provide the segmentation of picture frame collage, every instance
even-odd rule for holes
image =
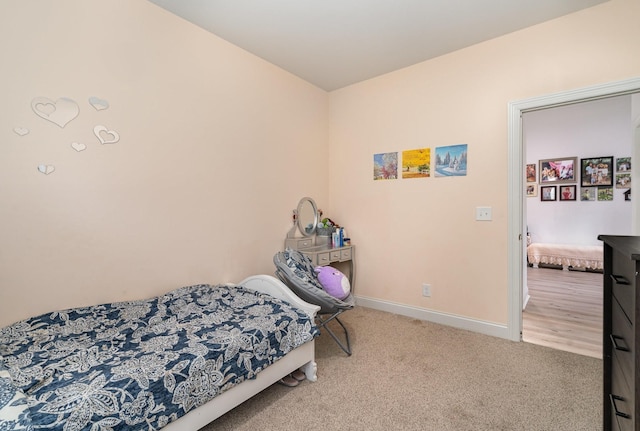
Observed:
[[[542,159],[535,163],[526,165],[526,197],[535,197],[539,195],[542,202],[561,201],[612,201],[614,197],[614,187],[618,189],[628,189],[624,195],[626,200],[630,200],[631,176],[631,157],[614,158],[614,156],[599,156],[601,157],[581,158],[578,165],[578,157],[569,157],[546,159]],[[578,192],[578,183],[580,187]]]

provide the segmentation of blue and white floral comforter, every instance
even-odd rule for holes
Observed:
[[[37,429],[75,431],[156,430],[245,380],[249,379],[293,349],[313,339],[318,333],[313,321],[303,312],[282,301],[241,287],[198,285],[182,288],[150,300],[116,303],[56,312],[28,319],[0,329],[0,430]]]

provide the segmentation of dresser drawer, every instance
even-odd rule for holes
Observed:
[[[318,253],[316,257],[317,259],[315,263],[318,266],[322,266],[327,265],[331,262],[330,257],[330,252],[326,252],[324,253]]]
[[[612,299],[612,328],[610,336],[613,350],[617,356],[624,379],[628,382],[634,381],[634,352],[635,348],[634,343],[633,327],[622,311],[621,307],[616,298]]]
[[[301,249],[311,247],[313,244],[313,239],[309,238],[296,238],[292,239],[287,239],[285,245],[288,247],[295,249]]]
[[[335,250],[330,252],[330,258],[331,262],[335,262],[340,260],[341,254],[340,250]]]
[[[636,295],[634,283],[636,278],[635,271],[635,265],[629,259],[614,249],[613,258],[612,273],[608,276],[611,278],[613,295],[617,299],[629,321],[634,324],[635,299]]]
[[[620,370],[620,365],[617,356],[618,351],[615,351],[612,360],[612,368],[611,373],[612,377],[611,390],[608,401],[611,405],[611,415],[612,429],[618,429],[622,431],[634,431],[634,419],[632,416],[634,413],[634,399],[631,391]]]
[[[352,250],[351,248],[347,248],[340,251],[340,260],[343,261],[351,260],[352,258]]]

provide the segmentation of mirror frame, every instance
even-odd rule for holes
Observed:
[[[316,228],[318,224],[319,220],[318,208],[315,202],[312,198],[308,197],[303,197],[299,202],[296,210],[297,214],[297,219],[296,223],[299,231],[305,238],[311,236],[316,233]],[[310,204],[313,212],[313,226],[308,232],[306,229],[310,222],[306,220],[302,220],[302,210],[304,206]]]

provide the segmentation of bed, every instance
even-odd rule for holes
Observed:
[[[599,270],[603,269],[603,245],[584,245],[566,244],[544,243],[532,243],[527,246],[527,257],[529,263],[536,267],[541,263],[546,264],[561,265],[565,270],[570,267],[584,269]]]
[[[235,285],[199,285],[183,287],[151,299],[94,306],[54,312],[17,322],[0,330],[0,430],[42,429],[67,431],[166,430],[197,430],[300,367],[310,381],[316,381],[314,339],[319,333],[313,319],[319,308],[300,300],[282,282],[271,276],[258,274]]]

